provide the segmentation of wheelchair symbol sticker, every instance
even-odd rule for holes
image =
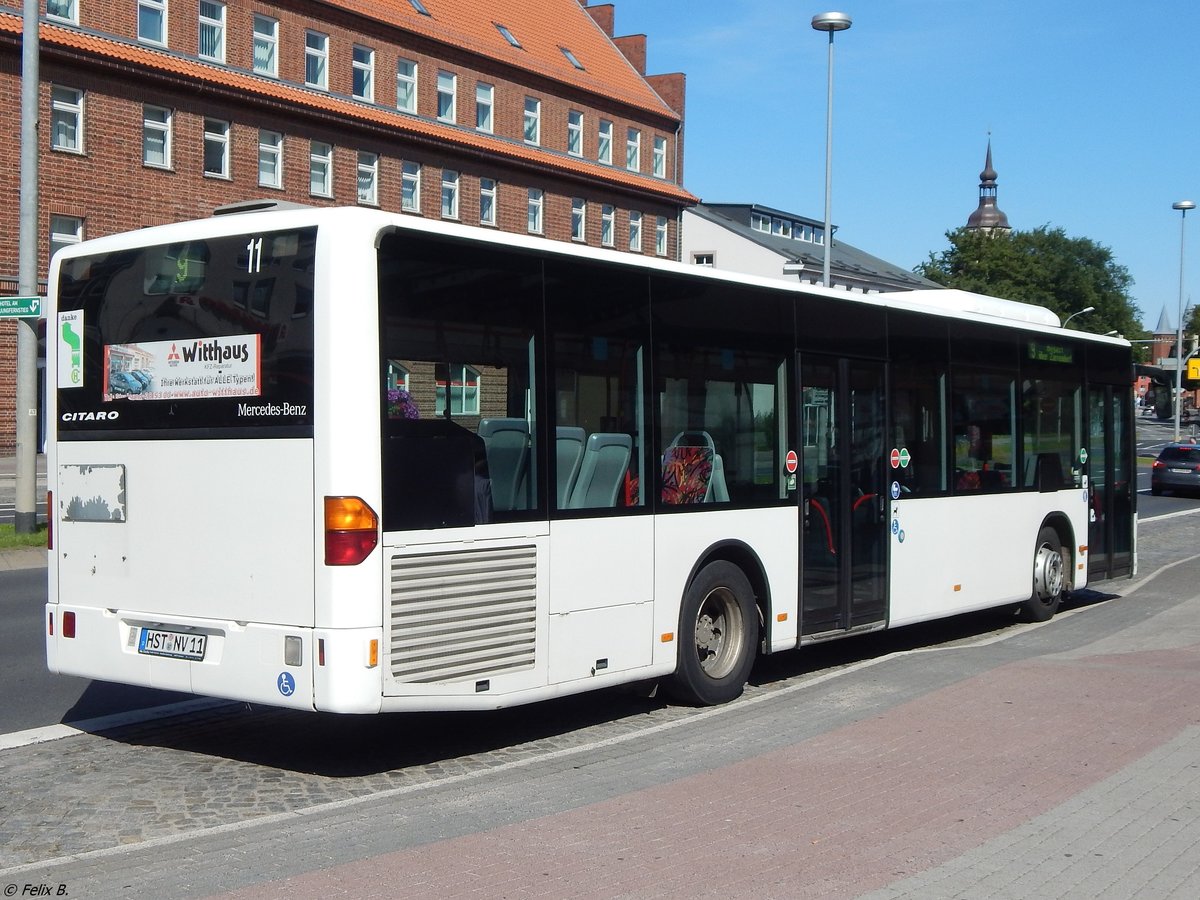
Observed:
[[[286,697],[294,694],[296,687],[295,681],[292,675],[287,672],[283,672],[278,676],[277,685],[280,694]]]

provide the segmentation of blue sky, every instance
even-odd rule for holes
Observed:
[[[853,17],[853,27],[835,36],[833,219],[842,240],[909,269],[948,246],[944,233],[965,223],[975,206],[989,131],[998,179],[998,205],[1017,230],[1047,225],[1107,246],[1134,278],[1132,296],[1152,328],[1165,304],[1173,323],[1179,297],[1180,215],[1170,204],[1182,198],[1200,202],[1200,1],[1152,0],[1141,4],[1100,0],[853,0],[829,4],[788,0],[615,0],[616,33],[648,35],[648,71],[687,73],[685,186],[711,202],[755,202],[822,219],[824,198],[827,37],[810,26],[813,14],[837,9]],[[1186,228],[1185,303],[1200,302],[1200,210],[1189,214]]]

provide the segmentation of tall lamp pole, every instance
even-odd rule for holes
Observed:
[[[1186,212],[1195,208],[1196,204],[1189,200],[1181,200],[1172,204],[1172,208],[1181,212],[1180,266],[1176,354],[1176,375],[1174,415],[1174,439],[1177,443],[1181,437],[1182,373],[1183,366],[1182,339],[1183,330],[1182,323],[1184,312],[1184,273]]]
[[[824,237],[823,284],[826,288],[831,286],[830,268],[832,236],[831,216],[832,152],[833,64],[833,53],[834,33],[851,28],[852,20],[848,15],[840,12],[827,12],[813,16],[811,23],[813,29],[828,33],[826,158],[825,174]]]

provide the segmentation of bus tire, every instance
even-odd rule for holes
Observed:
[[[1066,579],[1069,566],[1069,552],[1064,549],[1057,531],[1053,527],[1045,526],[1039,531],[1033,562],[1033,584],[1030,598],[1022,606],[1023,617],[1026,621],[1039,622],[1048,621],[1057,611],[1066,591]]]
[[[706,565],[695,577],[685,593],[681,608],[679,633],[679,657],[669,690],[677,700],[694,705],[716,705],[733,700],[742,693],[755,659],[758,639],[758,616],[752,586],[741,569],[728,561],[719,560]]]

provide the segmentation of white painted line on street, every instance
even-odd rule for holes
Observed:
[[[133,710],[76,722],[72,724],[58,724],[0,735],[0,751],[131,725],[135,725],[154,720],[205,711],[233,704],[237,701],[212,698],[199,698],[145,709]]]

